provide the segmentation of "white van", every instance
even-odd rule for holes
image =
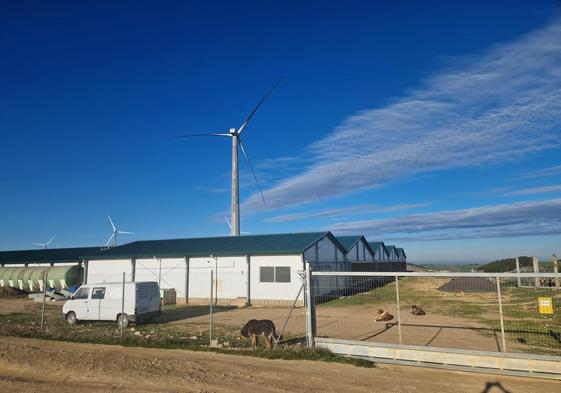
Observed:
[[[71,298],[63,305],[62,312],[67,322],[72,325],[81,320],[93,320],[116,321],[124,326],[128,326],[129,322],[148,322],[161,313],[160,298],[160,290],[157,282],[125,282],[124,315],[122,315],[123,282],[115,283],[85,284],[78,288]]]

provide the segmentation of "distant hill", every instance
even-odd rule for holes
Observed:
[[[516,270],[516,265],[515,258],[508,258],[494,261],[482,266],[480,266],[478,270],[485,272],[491,273],[502,272],[510,272]],[[519,258],[520,268],[528,267],[532,267],[532,258],[527,256],[520,256]]]
[[[429,264],[419,264],[419,266],[427,271],[434,271],[439,272],[437,271],[456,272],[470,272],[473,270],[478,270],[481,265],[472,263],[458,264],[442,264],[433,263]]]
[[[425,270],[427,269],[422,266],[408,262],[407,265],[407,271],[416,272],[422,272],[427,271]]]

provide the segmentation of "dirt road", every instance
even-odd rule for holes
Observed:
[[[27,339],[0,336],[0,392],[58,392],[62,393],[113,392],[382,392],[414,393],[455,392],[519,392],[550,393],[559,389],[560,382],[416,368],[380,365],[371,369],[322,362],[270,360],[209,353],[85,344]],[[505,391],[495,386],[485,391],[486,385],[499,383]]]

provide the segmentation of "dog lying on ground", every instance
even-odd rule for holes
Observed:
[[[260,320],[250,319],[244,326],[241,330],[241,336],[251,339],[252,348],[256,347],[258,343],[259,336],[263,336],[265,341],[265,346],[267,349],[271,349],[273,342],[273,338],[275,341],[279,339],[279,337],[276,332],[275,324],[270,320]]]
[[[416,305],[413,305],[411,309],[411,313],[416,316],[426,315],[424,314],[426,314],[424,310],[420,307]]]
[[[392,315],[386,310],[382,309],[378,309],[377,314],[376,321],[389,321],[393,319],[393,315]]]

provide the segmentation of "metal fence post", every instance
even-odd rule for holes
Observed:
[[[45,272],[43,288],[43,298],[41,315],[40,332],[43,333],[44,321],[45,308],[46,300],[46,292],[48,276],[48,272]]]
[[[307,345],[310,349],[314,347],[314,335],[313,308],[312,285],[312,281],[310,264],[307,262],[305,271],[306,277],[306,295],[307,303],[306,307],[307,335]]]
[[[123,272],[123,277],[122,294],[121,315],[120,332],[120,336],[122,340],[123,334],[125,313],[124,315],[124,308],[125,288],[125,272]]]
[[[499,309],[500,322],[501,332],[502,352],[506,352],[506,347],[505,332],[504,325],[503,312],[502,301],[500,283],[500,279],[498,276],[496,279],[497,291],[497,293]]]
[[[402,344],[402,332],[401,328],[400,307],[399,286],[399,276],[395,274],[396,299],[396,303],[397,311],[396,309],[398,328],[398,336],[399,344]]]
[[[210,311],[209,330],[209,346],[212,347],[213,343],[212,335],[213,329],[213,295],[214,287],[213,289],[214,279],[214,272],[211,268],[210,275],[210,306],[209,313]]]
[[[532,260],[533,264],[534,273],[539,273],[539,260],[537,256],[532,256]],[[535,285],[536,287],[540,287],[540,278],[536,277],[535,278]]]
[[[517,257],[515,258],[516,268],[516,273],[519,274],[520,272],[520,268],[519,257]],[[519,277],[517,277],[517,286],[520,287],[521,287],[521,278]]]

